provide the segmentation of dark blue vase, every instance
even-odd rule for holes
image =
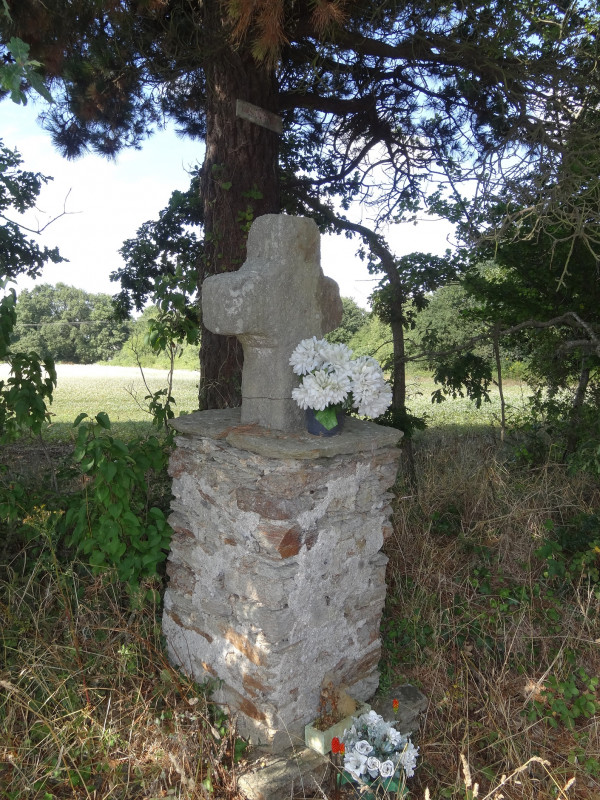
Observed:
[[[315,416],[315,410],[310,408],[305,410],[305,423],[307,432],[313,435],[323,437],[330,437],[341,433],[344,425],[344,413],[341,409],[336,412],[337,424],[329,430],[321,424]]]

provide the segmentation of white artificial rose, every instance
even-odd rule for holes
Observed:
[[[355,748],[351,753],[345,755],[344,762],[344,768],[351,776],[354,780],[359,781],[366,770],[366,765],[367,757],[358,753]]]
[[[379,771],[380,776],[385,779],[392,778],[395,772],[395,766],[391,760],[386,760],[380,764]]]
[[[403,743],[404,737],[401,733],[391,726],[387,735],[389,741],[392,746],[396,749]]]
[[[373,725],[383,720],[383,717],[375,712],[374,710],[370,710],[370,711],[360,717],[359,720],[360,721],[367,725]]]
[[[354,747],[356,752],[358,752],[360,755],[367,756],[373,751],[373,747],[368,741],[363,739],[357,742]]]
[[[376,757],[371,756],[367,758],[366,764],[366,768],[371,778],[374,779],[379,775],[381,763]]]

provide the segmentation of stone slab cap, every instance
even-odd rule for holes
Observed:
[[[244,425],[241,421],[241,412],[238,408],[200,411],[170,420],[169,424],[179,433],[186,436],[224,440],[233,447],[255,453],[266,458],[297,459],[309,460],[363,452],[373,452],[380,449],[395,446],[404,435],[400,430],[353,418],[346,419],[343,432],[330,438],[314,436],[303,431],[285,432],[263,428],[257,425]]]
[[[299,383],[289,364],[290,355],[301,340],[314,336],[320,337],[340,325],[343,309],[337,283],[323,274],[320,264],[320,236],[316,223],[311,218],[282,215],[265,215],[256,219],[250,229],[247,244],[247,259],[238,271],[209,277],[202,283],[202,313],[204,325],[214,333],[237,336],[242,344],[244,353],[242,384],[242,424],[255,423],[265,428],[288,431],[302,429],[303,413],[291,396],[292,389]]]

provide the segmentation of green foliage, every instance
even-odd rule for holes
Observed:
[[[427,416],[420,417],[413,414],[410,409],[405,406],[398,409],[391,407],[387,409],[385,413],[376,420],[377,423],[403,431],[406,437],[411,437],[417,431],[425,430],[427,426]]]
[[[6,439],[15,438],[21,431],[28,430],[35,434],[39,434],[49,415],[47,405],[52,400],[52,393],[56,383],[56,373],[53,360],[49,358],[41,360],[37,353],[15,351],[10,347],[9,342],[16,317],[16,292],[10,287],[0,302],[0,361],[10,364],[10,374],[6,380],[0,380],[0,436]],[[8,283],[0,280],[0,287],[5,289]]]
[[[546,681],[538,699],[531,700],[527,717],[530,722],[540,719],[544,719],[553,727],[558,727],[560,723],[569,729],[573,729],[578,720],[591,718],[600,711],[600,702],[597,693],[600,677],[590,677],[582,667],[567,673],[561,680],[555,675],[550,675]]]
[[[19,295],[17,303],[17,318],[12,337],[13,345],[24,350],[34,350],[46,357],[50,357],[59,362],[90,364],[109,359],[119,351],[129,335],[130,323],[117,318],[111,297],[105,294],[92,294],[59,282],[55,287],[48,284],[40,284],[29,290],[23,290]]]
[[[17,37],[11,37],[6,47],[9,56],[0,65],[0,89],[10,92],[11,99],[14,103],[26,105],[27,100],[23,84],[27,84],[48,102],[54,101],[37,70],[41,65],[39,61],[29,59],[30,46]],[[6,4],[4,11],[8,14]]]
[[[481,247],[472,254],[474,260],[479,259],[466,274],[462,284],[468,299],[475,331],[482,325],[490,331],[513,330],[509,335],[501,335],[502,349],[510,354],[509,360],[525,362],[525,378],[533,390],[530,421],[543,424],[552,431],[556,441],[562,440],[563,457],[572,459],[573,465],[592,466],[594,449],[600,442],[597,420],[600,408],[599,357],[597,331],[600,324],[600,285],[597,272],[597,261],[590,239],[596,232],[587,218],[576,231],[565,220],[542,232],[534,232],[535,222],[530,218],[514,241],[509,230],[504,241]],[[587,201],[575,193],[568,202],[582,211]],[[579,458],[578,449],[584,446],[588,456]],[[483,261],[492,256],[494,261]]]
[[[144,310],[142,314],[130,323],[130,334],[119,352],[109,360],[110,366],[132,366],[157,369],[170,369],[172,352],[170,346],[163,350],[156,350],[153,345],[157,342],[157,337],[152,344],[150,334],[160,313],[157,305],[149,305]],[[192,370],[198,370],[198,345],[177,342],[174,352],[175,359],[174,363],[175,369]]]
[[[454,398],[466,396],[475,402],[477,409],[481,406],[482,402],[489,402],[489,386],[492,380],[492,368],[490,362],[471,352],[457,354],[451,363],[445,362],[438,364],[434,371],[434,381],[443,386],[432,393],[432,402],[439,403],[444,401],[447,394]]]
[[[366,324],[369,317],[369,313],[359,306],[352,298],[342,297],[343,317],[340,326],[326,335],[327,341],[334,343],[342,343],[348,345],[352,339],[362,327]]]
[[[20,224],[6,216],[9,211],[20,214],[34,208],[42,186],[52,179],[39,173],[34,173],[21,169],[22,159],[16,150],[9,150],[0,138],[0,238],[0,277],[13,278],[23,273],[31,277],[37,277],[47,262],[58,263],[64,261],[57,249],[40,248],[32,239],[27,237],[25,230]]]
[[[197,173],[193,173],[188,191],[173,191],[166,208],[160,212],[158,220],[145,222],[136,232],[136,237],[125,241],[120,251],[126,265],[112,274],[110,279],[121,282],[121,290],[115,299],[122,313],[126,315],[134,308],[141,312],[150,298],[165,314],[171,307],[191,325],[198,325],[198,315],[194,297],[197,287],[197,269],[204,250],[194,231],[194,226],[202,225],[202,211],[199,193],[199,178]],[[188,330],[180,330],[187,335]]]
[[[148,478],[151,473],[159,473],[167,467],[165,449],[155,437],[127,443],[110,435],[111,424],[107,415],[101,411],[93,420],[81,413],[75,422],[77,433],[73,458],[76,466],[73,475],[78,481],[81,489],[69,498],[62,528],[70,545],[74,545],[95,571],[101,572],[114,566],[120,579],[135,588],[143,578],[157,576],[159,565],[166,559],[171,533],[162,509],[148,505]]]
[[[368,314],[364,323],[351,338],[348,345],[357,356],[369,355],[375,358],[387,369],[391,360],[393,350],[392,345],[392,336],[390,327],[373,313]]]
[[[484,331],[481,322],[475,320],[473,312],[477,307],[475,300],[470,297],[460,282],[452,282],[438,288],[429,296],[429,302],[416,317],[414,326],[407,336],[407,348],[410,355],[424,351],[444,351],[458,347],[471,337]],[[481,350],[475,349],[481,355],[485,355]],[[490,358],[489,347],[485,351]]]
[[[415,252],[398,259],[395,265],[398,279],[393,281],[389,275],[381,280],[378,287],[373,293],[371,298],[374,313],[385,322],[390,323],[395,320],[401,322],[404,328],[411,329],[415,327],[417,315],[429,305],[430,294],[456,277],[460,262],[457,257],[451,258],[449,252],[443,257],[433,255],[429,253]]]
[[[11,210],[21,213],[34,207],[41,188],[49,178],[20,169],[21,159],[16,151],[10,151],[0,142],[0,218],[3,222],[0,228],[0,291],[5,292],[0,301],[0,361],[9,363],[10,373],[6,381],[0,380],[0,437],[13,438],[25,429],[38,435],[48,416],[47,403],[51,402],[53,389],[56,384],[56,374],[52,358],[48,356],[43,358],[34,350],[15,350],[11,343],[18,318],[16,292],[8,285],[19,274],[37,275],[47,261],[57,263],[63,260],[57,250],[40,249],[37,244],[26,238],[20,226],[6,217],[5,212]]]
[[[577,587],[583,579],[600,585],[600,517],[596,514],[580,514],[568,524],[556,526],[549,520],[547,524],[548,535],[543,545],[536,551],[536,555],[546,562],[546,576],[561,587]]]
[[[113,280],[120,280],[122,289],[115,299],[123,314],[135,307],[140,311],[149,297],[155,305],[146,310],[135,326],[132,336],[114,363],[131,363],[131,355],[139,366],[165,365],[172,372],[176,364],[182,368],[197,369],[200,326],[197,293],[197,268],[204,249],[190,228],[202,220],[198,189],[198,175],[194,173],[188,192],[173,192],[167,207],[161,212],[157,221],[145,223],[137,232],[136,238],[126,241],[120,251],[127,265],[110,276]],[[172,414],[169,407],[172,400],[168,391],[163,402],[159,396],[147,398],[158,413]]]

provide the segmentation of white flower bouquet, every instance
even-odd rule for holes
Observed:
[[[380,796],[380,790],[387,794],[395,792],[398,797],[403,796],[406,779],[414,775],[418,753],[418,748],[414,746],[408,736],[400,733],[388,722],[372,710],[367,713],[353,719],[351,727],[345,731],[342,737],[344,757],[342,783],[351,781],[369,788],[366,797]]]
[[[337,424],[337,414],[341,409],[354,410],[361,416],[377,417],[383,414],[392,401],[391,389],[385,380],[380,366],[376,360],[369,356],[353,357],[352,350],[343,344],[334,344],[313,337],[300,341],[289,359],[295,373],[302,376],[302,385],[292,390],[292,397],[301,408],[314,410],[317,419],[328,431]]]

